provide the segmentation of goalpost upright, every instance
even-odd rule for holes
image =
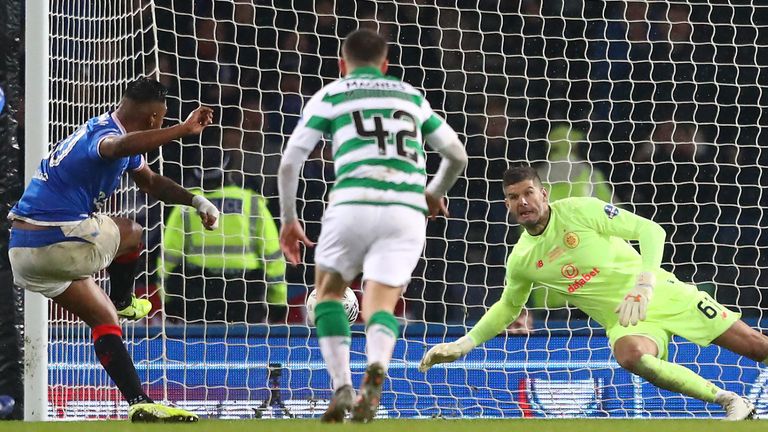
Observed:
[[[49,17],[48,13],[49,3],[45,0],[25,0],[26,5],[25,40],[25,151],[24,159],[25,185],[30,182],[40,161],[47,152],[49,139],[49,65],[48,61],[49,45]],[[25,291],[24,304],[24,420],[29,421],[38,421],[47,420],[48,379],[48,300],[40,294]]]

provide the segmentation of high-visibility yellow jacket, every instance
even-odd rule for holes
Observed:
[[[220,211],[219,227],[212,231],[205,230],[193,207],[178,206],[173,209],[167,220],[162,245],[164,250],[158,261],[158,271],[161,279],[182,262],[208,270],[221,270],[228,272],[255,270],[262,269],[266,280],[268,304],[287,304],[287,287],[285,281],[286,264],[280,248],[278,230],[273,218],[267,207],[266,199],[253,191],[233,186],[226,186],[221,189],[211,192],[192,191],[201,194],[215,205]]]

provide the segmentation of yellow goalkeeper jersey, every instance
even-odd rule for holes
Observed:
[[[550,204],[551,213],[549,223],[541,234],[533,236],[525,232],[508,258],[504,293],[499,301],[503,307],[491,309],[469,333],[478,344],[496,335],[518,316],[528,297],[533,285],[542,286],[563,294],[571,304],[579,308],[607,329],[617,323],[616,307],[633,285],[639,272],[648,271],[656,273],[658,281],[676,280],[675,276],[660,268],[663,249],[663,237],[659,236],[660,226],[654,222],[595,198],[580,197],[563,199]],[[677,296],[694,294],[695,287],[683,284],[659,284],[665,288],[656,289],[651,307],[664,307],[665,300]],[[627,240],[639,240],[643,248],[641,255]]]

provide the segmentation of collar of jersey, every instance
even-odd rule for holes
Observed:
[[[362,66],[354,69],[348,75],[349,77],[365,75],[384,76],[380,69],[374,66]]]
[[[117,116],[114,110],[110,112],[110,116],[123,134],[127,133],[124,127]]]

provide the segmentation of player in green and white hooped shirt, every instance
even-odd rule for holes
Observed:
[[[281,246],[289,262],[295,265],[301,261],[300,244],[313,245],[304,232],[295,208],[296,192],[301,165],[324,135],[331,138],[336,178],[322,222],[322,230],[315,253],[315,286],[318,302],[315,309],[315,321],[320,347],[333,383],[334,395],[322,421],[339,423],[352,409],[352,421],[368,422],[375,416],[381,395],[381,389],[399,330],[393,311],[421,255],[425,239],[425,217],[448,213],[442,198],[466,165],[466,153],[456,134],[432,109],[419,91],[396,78],[387,76],[387,45],[385,40],[371,30],[358,30],[345,39],[339,64],[343,78],[324,87],[309,100],[283,154],[278,176],[282,225],[280,236]],[[366,351],[368,364],[359,396],[355,402],[349,363],[350,326],[341,301],[345,288],[362,271],[364,283],[362,314],[366,324]],[[442,155],[443,161],[431,182],[427,186],[423,140]]]
[[[605,327],[616,359],[620,366],[659,387],[723,406],[730,421],[753,417],[755,409],[750,400],[719,388],[687,368],[666,361],[668,344],[672,334],[678,335],[702,346],[713,343],[756,361],[768,364],[768,338],[745,324],[738,313],[732,312],[693,286],[681,282],[660,267],[666,233],[658,224],[595,198],[570,198],[548,203],[548,193],[535,171],[526,165],[506,170],[503,181],[506,205],[513,220],[526,229],[508,258],[505,289],[500,300],[494,304],[469,333],[454,342],[440,344],[430,349],[423,357],[419,370],[426,371],[435,364],[453,361],[503,331],[519,314],[529,295],[533,283],[563,294],[571,304],[579,308]],[[638,240],[641,254],[629,244],[627,240]]]

